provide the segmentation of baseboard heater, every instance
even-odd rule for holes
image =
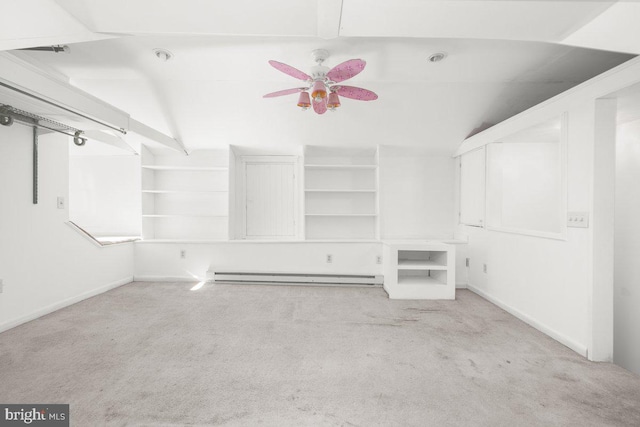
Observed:
[[[276,284],[297,285],[340,286],[381,286],[383,283],[383,276],[379,275],[343,275],[321,274],[283,273],[238,272],[226,271],[214,272],[208,271],[208,279],[218,283],[243,284]]]

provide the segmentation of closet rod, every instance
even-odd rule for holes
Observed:
[[[127,133],[125,129],[121,128],[117,128],[113,126],[85,115],[43,98],[12,86],[7,84],[3,82],[0,82],[0,86],[4,87],[19,93],[23,95],[28,96],[35,99],[78,116],[93,122],[117,131],[123,134]]]

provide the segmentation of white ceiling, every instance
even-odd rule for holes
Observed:
[[[103,0],[23,0],[15,10],[16,16],[31,8],[31,19],[0,33],[0,49],[42,44],[71,43],[83,38],[88,41],[72,44],[69,55],[34,52],[18,54],[70,78],[71,83],[130,113],[134,118],[179,139],[190,149],[215,147],[230,144],[254,146],[285,145],[356,145],[389,144],[419,146],[450,153],[472,130],[487,123],[492,125],[629,59],[629,55],[574,47],[560,44],[619,5],[610,1],[531,1],[321,0],[317,1],[273,0],[268,2],[207,0],[159,1]],[[272,99],[260,98],[265,93],[298,86],[300,82],[271,68],[266,61],[274,59],[308,72],[311,65],[310,50],[325,47],[332,53],[326,64],[330,67],[353,57],[367,60],[367,69],[347,83],[375,91],[380,96],[376,102],[361,102],[345,99],[339,112],[322,115],[298,111],[295,95]],[[80,26],[72,30],[29,27],[48,19],[37,10],[39,4],[51,15],[53,10]],[[171,61],[161,62],[153,55],[153,48],[166,48],[175,55]],[[430,64],[426,57],[438,51],[448,52],[445,62]],[[589,46],[588,36],[582,35],[578,44]]]

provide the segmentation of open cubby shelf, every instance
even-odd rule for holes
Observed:
[[[432,242],[426,243],[386,242],[384,246],[384,256],[385,262],[384,271],[385,289],[391,298],[400,299],[455,299],[455,247],[449,244]]]
[[[364,148],[322,147],[307,146],[305,150],[305,231],[306,239],[320,239],[324,238],[341,239],[379,239],[378,224],[378,149]]]
[[[430,286],[432,285],[445,286],[447,285],[446,281],[441,281],[435,278],[427,276],[399,276],[398,283],[400,286],[405,285],[411,285]]]
[[[228,174],[229,154],[228,150],[205,150],[193,152],[188,156],[180,154],[156,154],[145,148],[142,154],[143,158],[142,173],[143,194],[142,201],[143,236],[145,241],[223,241],[228,239],[229,205],[229,179]]]
[[[447,270],[447,264],[440,264],[433,261],[425,260],[418,260],[402,259],[398,259],[398,269],[401,270]]]

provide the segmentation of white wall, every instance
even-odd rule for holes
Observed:
[[[87,231],[96,236],[138,236],[141,232],[141,181],[140,156],[130,155],[95,155],[91,156],[76,155],[69,157],[69,216],[71,220]]]
[[[640,216],[640,161],[640,120],[620,127],[618,131],[616,162],[616,183],[615,250],[614,321],[614,363],[640,374],[640,281],[638,272],[638,256],[640,252],[640,225],[637,220]]]
[[[455,230],[454,211],[455,160],[449,156],[437,155],[410,147],[402,147],[380,146],[379,159],[380,179],[379,183],[380,201],[381,235],[382,239],[452,239]]]
[[[4,282],[4,291],[0,295],[0,331],[4,330],[49,312],[132,280],[133,272],[133,244],[125,244],[101,248],[96,246],[80,235],[65,223],[68,219],[68,210],[57,210],[56,198],[63,195],[68,201],[68,138],[57,134],[52,134],[40,137],[40,173],[39,188],[40,204],[32,205],[32,166],[31,129],[14,123],[10,128],[0,126],[0,197],[0,277]]]
[[[566,240],[553,239],[487,230],[475,227],[458,226],[457,238],[469,238],[468,253],[470,264],[468,275],[469,288],[489,299],[578,352],[585,356],[590,345],[589,317],[591,300],[590,285],[592,274],[590,229],[568,228]],[[567,107],[568,117],[567,205],[568,211],[591,212],[595,105],[593,101]],[[487,273],[483,272],[483,265],[487,264]],[[530,125],[538,124],[533,120]]]
[[[219,243],[139,243],[135,244],[135,280],[149,280],[184,279],[199,280],[204,279],[209,268],[237,269],[243,271],[333,274],[356,274],[369,275],[382,274],[382,265],[376,264],[376,257],[382,254],[382,245],[378,243],[313,243],[301,242],[297,243],[249,242],[238,241]],[[333,259],[331,264],[326,262],[326,254],[331,254]],[[186,250],[186,258],[182,259],[180,255],[182,250]]]

